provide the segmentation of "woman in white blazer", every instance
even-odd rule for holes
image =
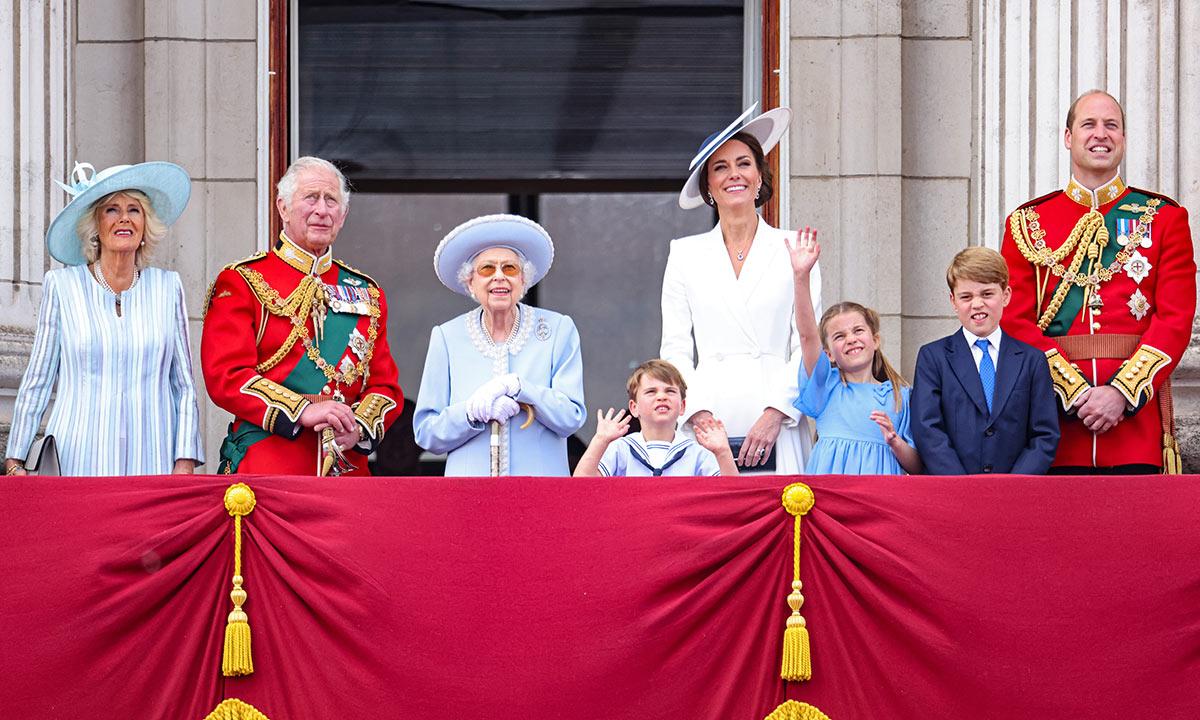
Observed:
[[[710,415],[723,422],[734,446],[744,436],[737,454],[738,464],[751,471],[757,469],[780,474],[802,473],[813,438],[806,419],[794,408],[800,359],[799,340],[794,321],[792,273],[785,241],[795,233],[770,227],[755,211],[772,196],[772,176],[764,158],[785,133],[792,114],[785,108],[774,109],[748,120],[756,104],[725,130],[707,139],[691,164],[691,174],[680,195],[680,206],[688,210],[706,204],[717,208],[720,223],[709,232],[673,240],[663,281],[661,356],[681,369],[689,386],[685,427]],[[812,298],[818,316],[821,312],[819,268],[812,269]]]

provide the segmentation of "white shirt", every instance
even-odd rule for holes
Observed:
[[[964,327],[962,332],[971,350],[977,371],[978,371],[982,358],[982,350],[974,344],[981,339],[986,339],[988,342],[988,348],[989,354],[992,360],[993,368],[998,369],[998,358],[999,348],[1002,337],[1002,331],[998,325],[991,334],[985,338],[976,335],[970,332]]]

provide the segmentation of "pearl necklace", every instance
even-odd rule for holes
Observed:
[[[508,345],[516,335],[521,326],[521,319],[522,321],[520,306],[516,306],[516,317],[510,331],[503,344]],[[480,323],[484,337],[489,344],[494,347],[498,345],[493,338],[490,330],[487,326],[486,317],[486,309],[480,314]]]
[[[105,278],[99,260],[91,266],[95,277],[102,288],[115,296],[115,309],[118,317],[122,316],[122,294],[114,290]],[[132,290],[136,285],[140,277],[140,270],[135,268],[132,281],[127,290]]]

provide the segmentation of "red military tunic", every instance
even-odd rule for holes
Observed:
[[[362,442],[344,453],[360,474],[368,474],[366,458],[399,412],[402,399],[397,370],[387,342],[387,306],[383,293],[369,277],[335,260],[328,251],[317,259],[283,236],[273,249],[227,266],[213,282],[206,305],[201,348],[202,368],[208,392],[215,404],[235,415],[221,449],[221,471],[228,473],[316,474],[319,435],[298,425],[299,414],[312,402],[340,395],[353,408],[362,432]]]
[[[1159,403],[1151,400],[1169,376],[1189,343],[1196,302],[1196,268],[1186,210],[1167,197],[1128,187],[1118,177],[1093,192],[1073,181],[1065,189],[1033,200],[1012,213],[1006,222],[1002,251],[1010,270],[1013,295],[1002,321],[1004,331],[1046,352],[1059,403],[1062,435],[1054,465],[1108,467],[1129,464],[1164,465],[1164,450],[1174,449],[1174,438],[1165,434]],[[1087,430],[1070,408],[1086,388],[1105,383],[1119,390],[1127,401],[1126,417],[1108,432],[1098,435]]]

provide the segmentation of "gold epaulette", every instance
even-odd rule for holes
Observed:
[[[1044,195],[1030,200],[1015,209],[1019,210],[1039,205],[1064,191],[1060,188]]]
[[[382,439],[385,419],[387,413],[397,406],[396,402],[387,396],[377,393],[367,393],[354,407],[354,415],[363,426],[369,437],[376,441]]]
[[[1172,361],[1170,356],[1156,348],[1143,343],[1123,364],[1110,382],[1125,398],[1130,405],[1137,408],[1154,396],[1153,383],[1154,376]]]
[[[343,268],[362,277],[374,286],[379,287],[379,283],[370,276],[358,269],[341,260],[334,258],[333,262]]]
[[[1157,198],[1161,200],[1165,203],[1172,206],[1180,207],[1180,205],[1177,201],[1170,197],[1160,193],[1140,188],[1132,187],[1132,185],[1129,189],[1135,192],[1147,195],[1153,198]]]
[[[234,269],[243,264],[246,264],[260,259],[266,256],[266,251],[260,251],[250,256],[234,262],[225,265],[222,269],[222,271]],[[208,287],[202,309],[201,319],[205,318],[209,309],[214,291],[217,278],[213,278]]]
[[[1091,387],[1089,383],[1079,370],[1078,366],[1072,363],[1056,349],[1046,351],[1046,355],[1054,391],[1060,400],[1064,411],[1069,412],[1073,404],[1084,391]]]

